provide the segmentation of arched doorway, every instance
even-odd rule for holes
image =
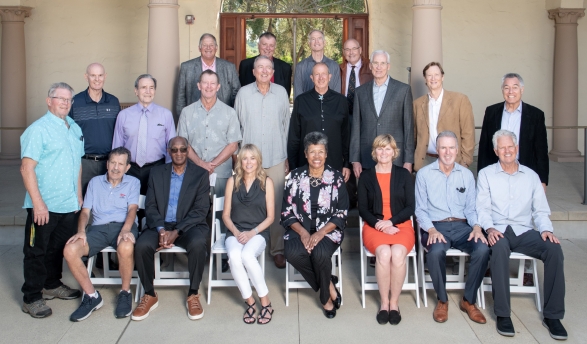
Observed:
[[[293,64],[294,71],[296,63],[309,55],[310,51],[307,45],[307,35],[312,28],[320,29],[325,32],[327,39],[326,55],[342,63],[342,43],[349,38],[356,38],[362,47],[364,57],[368,57],[369,47],[369,37],[367,5],[365,0],[344,0],[340,1],[324,0],[267,0],[263,1],[245,0],[224,0],[220,17],[220,57],[232,62],[238,67],[241,60],[256,55],[256,40],[261,33],[271,30],[278,38],[278,45],[275,56]],[[250,56],[247,56],[247,46],[248,50]]]

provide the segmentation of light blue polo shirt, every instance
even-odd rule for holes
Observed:
[[[101,225],[113,222],[124,223],[128,212],[128,206],[132,204],[139,205],[140,182],[137,178],[125,174],[119,184],[113,188],[111,183],[107,179],[107,172],[106,174],[97,176],[91,179],[88,185],[84,201],[83,208],[91,209],[93,217],[93,221],[92,225]],[[135,216],[135,223],[138,223]]]
[[[42,198],[50,212],[61,213],[69,213],[80,209],[77,196],[77,186],[81,165],[81,158],[84,154],[84,142],[81,128],[69,117],[65,117],[69,125],[69,130],[63,120],[49,112],[30,125],[20,137],[21,151],[21,158],[30,158],[37,162],[35,169],[38,187]],[[33,204],[28,191],[26,194],[23,208],[32,208]]]

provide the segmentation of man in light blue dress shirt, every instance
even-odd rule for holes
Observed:
[[[452,247],[468,253],[471,257],[464,295],[460,302],[460,309],[466,312],[472,321],[482,324],[486,323],[486,319],[475,305],[478,289],[483,279],[489,261],[489,249],[485,238],[479,225],[475,208],[475,181],[471,171],[455,162],[458,152],[458,143],[456,135],[450,131],[442,131],[436,139],[436,147],[439,157],[435,162],[422,168],[418,172],[416,182],[416,208],[415,213],[422,232],[422,244],[427,248],[427,259],[429,272],[438,298],[438,302],[433,314],[434,320],[441,323],[448,320],[448,297],[446,291],[446,251]]]
[[[24,207],[27,211],[23,254],[24,283],[21,290],[24,293],[22,311],[36,318],[42,318],[52,315],[52,310],[46,304],[44,299],[74,299],[82,296],[80,291],[71,289],[62,283],[63,248],[68,239],[76,232],[77,214],[83,202],[81,188],[81,158],[84,154],[84,141],[81,129],[68,115],[73,101],[73,90],[67,83],[56,83],[51,85],[46,100],[48,107],[47,113],[28,127],[20,138],[22,163],[21,172],[26,192]]]
[[[564,301],[565,295],[564,258],[559,240],[553,234],[553,227],[549,217],[550,211],[541,181],[537,173],[517,161],[516,157],[518,152],[517,137],[512,131],[500,130],[493,135],[493,143],[495,154],[499,157],[499,161],[482,169],[479,173],[476,206],[480,224],[485,229],[491,250],[491,270],[494,305],[494,311],[497,317],[497,332],[505,336],[514,336],[515,332],[510,316],[511,310],[509,276],[509,259],[511,252],[518,252],[544,261],[544,295],[543,324],[554,339],[562,340],[567,339],[567,333],[560,320],[564,317],[565,309]]]

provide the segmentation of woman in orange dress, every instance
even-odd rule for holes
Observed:
[[[381,299],[381,306],[376,318],[379,324],[389,323],[396,326],[401,320],[401,316],[398,303],[406,272],[406,256],[413,248],[415,241],[415,234],[410,217],[414,214],[415,206],[414,181],[409,171],[392,163],[398,156],[400,151],[393,137],[388,134],[376,136],[372,146],[372,157],[377,163],[373,169],[366,170],[361,173],[358,186],[358,203],[359,213],[365,223],[362,234],[365,247],[376,256],[376,262],[375,271]]]

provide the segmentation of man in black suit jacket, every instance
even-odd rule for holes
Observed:
[[[155,277],[154,266],[154,253],[165,248],[170,248],[175,245],[186,249],[188,257],[188,267],[190,278],[190,285],[186,305],[188,309],[188,319],[195,320],[202,318],[204,314],[199,298],[198,290],[206,262],[206,238],[210,229],[205,220],[210,207],[210,192],[208,171],[188,161],[187,156],[189,145],[188,141],[183,137],[176,137],[170,140],[168,150],[173,162],[154,167],[150,173],[145,205],[147,229],[140,235],[135,246],[135,259],[138,273],[145,292],[139,304],[132,315],[132,320],[144,320],[158,305],[158,297],[154,290],[153,281]]]
[[[519,143],[519,152],[518,161],[537,173],[545,190],[548,183],[549,167],[547,137],[544,112],[537,108],[521,101],[524,88],[523,78],[517,73],[507,73],[502,80],[502,90],[505,101],[486,107],[479,144],[477,171],[497,162],[498,158],[494,151],[494,146],[492,142],[492,138],[495,132],[501,129],[505,129],[515,133]]]
[[[264,32],[259,38],[258,47],[259,53],[272,59],[274,66],[274,75],[272,81],[273,82],[284,87],[289,98],[291,89],[292,70],[290,65],[282,60],[273,57],[276,46],[276,38],[274,34],[269,32]],[[244,86],[252,83],[257,80],[253,74],[254,62],[257,56],[242,60],[239,66],[239,78],[241,86]]]

